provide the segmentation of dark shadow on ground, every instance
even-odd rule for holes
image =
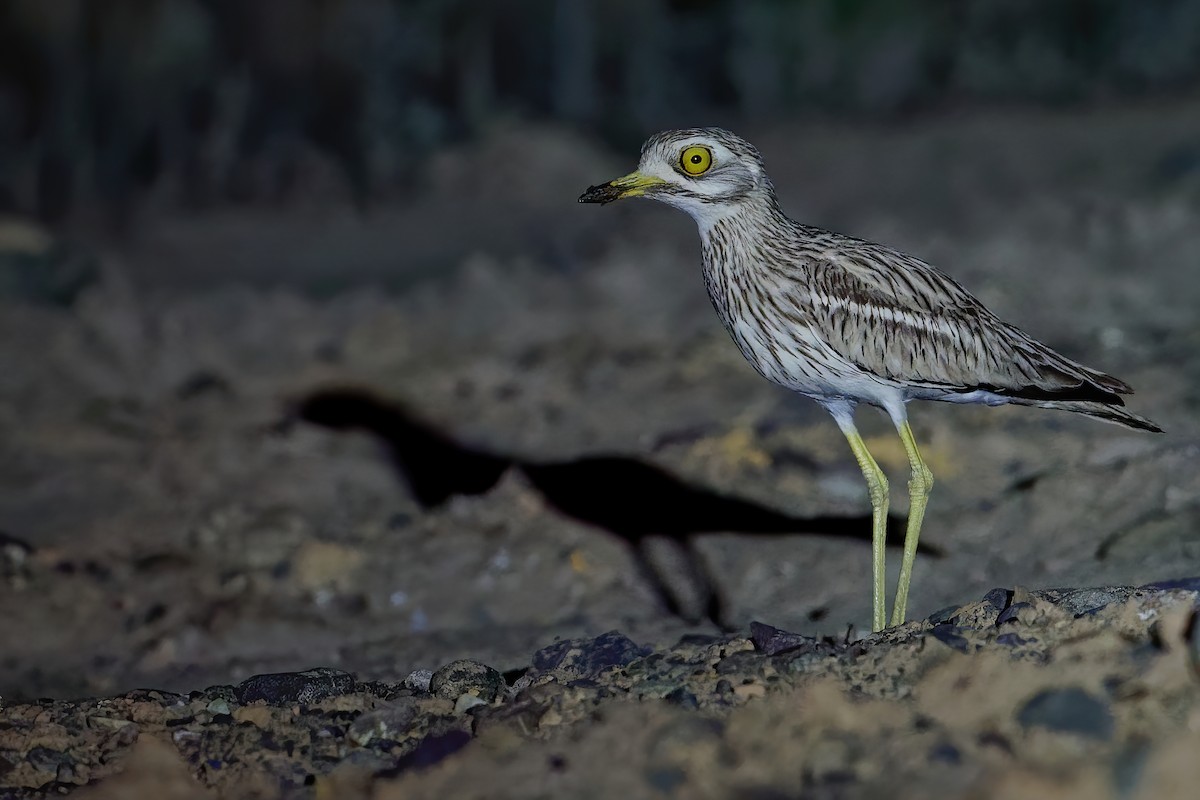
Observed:
[[[520,470],[553,508],[575,519],[602,528],[631,545],[638,563],[660,600],[673,613],[687,617],[663,573],[648,556],[647,545],[651,537],[668,539],[678,544],[677,552],[704,605],[704,617],[720,626],[727,626],[719,588],[694,545],[695,535],[720,532],[749,535],[814,535],[870,541],[871,515],[842,515],[792,516],[752,502],[687,483],[654,465],[624,456],[591,456],[563,462],[533,462],[516,456],[496,454],[462,444],[411,413],[402,404],[353,387],[315,391],[296,405],[293,418],[335,430],[362,430],[377,436],[386,446],[397,469],[419,503],[429,510],[454,496],[483,494],[490,490],[508,469]],[[889,545],[902,545],[904,518],[890,515],[888,527]],[[919,552],[940,557],[937,547],[921,544]]]

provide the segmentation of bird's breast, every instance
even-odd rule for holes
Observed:
[[[805,363],[813,358],[818,345],[812,328],[802,317],[784,317],[778,310],[770,295],[779,289],[755,271],[733,262],[706,260],[704,272],[706,287],[714,308],[729,334],[751,366],[765,378],[787,387],[803,391],[812,387],[812,382],[806,374]]]

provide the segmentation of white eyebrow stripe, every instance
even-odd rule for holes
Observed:
[[[944,318],[935,316],[920,315],[911,311],[864,303],[847,298],[828,295],[812,291],[809,296],[814,304],[834,311],[841,310],[864,317],[870,320],[878,320],[900,325],[934,334],[938,334],[951,338],[957,338],[961,333],[960,329]]]

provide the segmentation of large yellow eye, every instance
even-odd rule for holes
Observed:
[[[712,164],[712,153],[709,148],[697,145],[688,147],[683,150],[680,157],[680,165],[683,171],[689,175],[695,176],[702,175],[710,169]]]

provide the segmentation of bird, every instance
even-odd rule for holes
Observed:
[[[783,212],[759,151],[746,140],[723,128],[705,127],[662,131],[645,140],[635,172],[586,189],[577,202],[605,204],[625,198],[646,197],[688,213],[698,226],[702,247],[702,272],[708,295],[725,328],[751,366],[766,379],[818,402],[842,431],[865,478],[872,507],[872,630],[887,628],[885,546],[890,485],[854,424],[858,405],[873,405],[887,414],[901,439],[910,467],[910,507],[890,625],[904,624],[914,561],[933,476],[918,448],[905,408],[911,400],[991,405],[1015,404],[1073,412],[1145,431],[1162,432],[1158,424],[1124,409],[1122,396],[1134,391],[1123,381],[1069,359],[994,314],[950,276],[921,259],[880,244],[796,222]]]

